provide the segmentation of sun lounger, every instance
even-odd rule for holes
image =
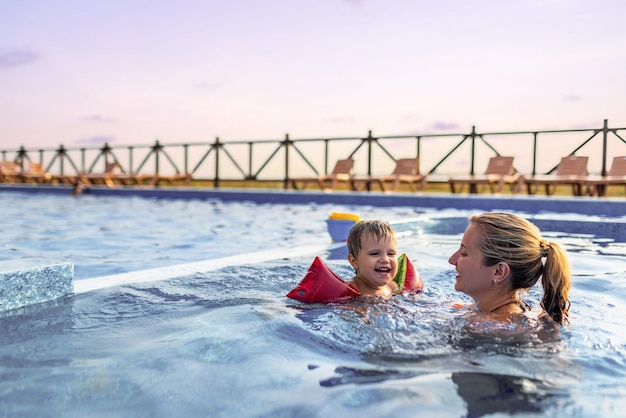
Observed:
[[[587,190],[590,195],[601,196],[606,196],[606,188],[610,185],[624,185],[626,194],[626,156],[618,156],[613,159],[611,167],[605,176],[588,176],[586,180]]]
[[[101,184],[110,187],[114,186],[115,184],[124,185],[140,184],[140,176],[130,173],[125,172],[119,162],[116,161],[106,164],[104,172],[100,173],[88,173],[83,177],[91,184]]]
[[[428,175],[423,175],[419,173],[419,158],[404,158],[397,160],[395,168],[391,174],[382,176],[360,176],[356,175],[351,177],[351,182],[353,190],[357,190],[370,189],[372,184],[376,184],[381,191],[397,191],[399,187],[402,183],[406,183],[410,189],[415,192],[421,192],[425,185]]]
[[[478,185],[486,185],[492,193],[501,193],[505,185],[509,185],[512,192],[516,193],[520,191],[521,187],[522,176],[516,173],[513,163],[514,158],[506,156],[495,156],[490,158],[487,168],[483,174],[464,176],[454,176],[449,178],[448,182],[452,193],[462,192],[465,186],[468,186],[469,193],[478,193]]]
[[[530,176],[525,178],[528,194],[535,194],[540,186],[544,186],[546,195],[552,195],[556,190],[559,185],[570,185],[572,188],[572,194],[580,197],[583,193],[583,186],[586,185],[588,174],[587,167],[588,157],[584,156],[579,156],[571,155],[562,158],[554,174],[549,174]]]
[[[51,174],[47,172],[41,163],[29,161],[25,170],[23,170],[20,176],[21,181],[26,183],[30,182],[39,183],[47,183],[51,182],[52,178]]]
[[[21,177],[20,167],[18,163],[11,161],[0,161],[0,181],[3,182],[12,183],[21,181]]]
[[[354,161],[352,158],[337,160],[335,167],[331,173],[315,177],[290,178],[290,182],[293,189],[305,189],[309,183],[315,183],[319,186],[320,190],[333,190],[341,181],[349,185],[352,176],[352,172],[354,165]]]
[[[178,172],[173,174],[168,175],[158,174],[153,175],[149,174],[145,174],[139,175],[138,180],[140,182],[146,182],[152,186],[157,186],[163,183],[166,183],[170,185],[174,185],[177,183],[181,182],[185,185],[188,185],[192,179],[191,175],[183,173]]]

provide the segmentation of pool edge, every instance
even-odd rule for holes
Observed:
[[[626,215],[626,198],[612,198],[521,195],[481,195],[425,194],[338,191],[328,192],[309,190],[304,191],[268,189],[217,189],[172,187],[165,188],[145,187],[111,188],[94,186],[84,191],[84,194],[108,196],[132,196],[165,199],[217,199],[225,201],[248,201],[256,203],[285,204],[308,204],[312,203],[325,204],[366,205],[385,207],[408,206],[440,209],[447,208],[490,211],[495,210],[512,210],[533,213],[572,213],[610,217],[622,217]],[[32,184],[11,185],[0,184],[0,192],[42,193],[71,195],[72,186],[55,186]]]

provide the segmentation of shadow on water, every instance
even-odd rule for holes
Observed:
[[[467,417],[480,417],[495,413],[505,413],[516,414],[524,412],[540,413],[545,409],[545,405],[554,398],[564,396],[564,391],[543,381],[526,377],[505,375],[499,375],[483,373],[457,372],[451,374],[452,381],[456,385],[458,394],[467,404]]]
[[[505,413],[516,414],[524,412],[542,413],[547,405],[552,405],[556,398],[566,397],[566,392],[544,381],[522,376],[472,372],[451,372],[450,379],[455,386],[458,394],[463,400],[467,407],[466,417],[479,417],[496,413]],[[334,376],[320,381],[320,387],[333,387],[341,385],[366,385],[379,383],[391,380],[408,380],[427,373],[393,370],[371,370],[346,367],[337,367]]]

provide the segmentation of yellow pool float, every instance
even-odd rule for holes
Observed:
[[[332,212],[330,216],[329,215],[329,219],[338,220],[350,220],[355,222],[359,222],[360,220],[360,216],[356,214],[346,213]]]

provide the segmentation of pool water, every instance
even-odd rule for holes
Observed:
[[[65,417],[134,416],[298,417],[357,416],[388,417],[537,416],[620,416],[626,408],[626,339],[621,319],[626,316],[625,243],[611,235],[591,234],[584,218],[562,219],[572,229],[554,228],[544,234],[568,247],[574,273],[570,326],[557,328],[531,317],[521,334],[511,329],[473,325],[471,312],[452,305],[470,303],[466,296],[454,291],[454,272],[446,259],[458,247],[469,211],[322,205],[266,205],[213,201],[186,201],[85,196],[78,197],[0,194],[5,217],[0,253],[3,259],[36,257],[75,262],[77,280],[236,255],[241,259],[226,267],[147,282],[126,283],[3,314],[0,318],[0,415]],[[427,289],[417,296],[404,295],[378,303],[358,299],[347,305],[303,305],[284,296],[303,276],[315,255],[321,255],[332,269],[345,279],[352,275],[342,246],[330,246],[320,254],[282,256],[297,246],[330,243],[324,221],[332,211],[351,211],[365,218],[382,218],[397,223],[400,251],[407,253],[421,271]],[[277,250],[275,259],[249,264],[255,251]],[[537,307],[539,288],[527,297]],[[557,221],[537,218],[544,229]]]

